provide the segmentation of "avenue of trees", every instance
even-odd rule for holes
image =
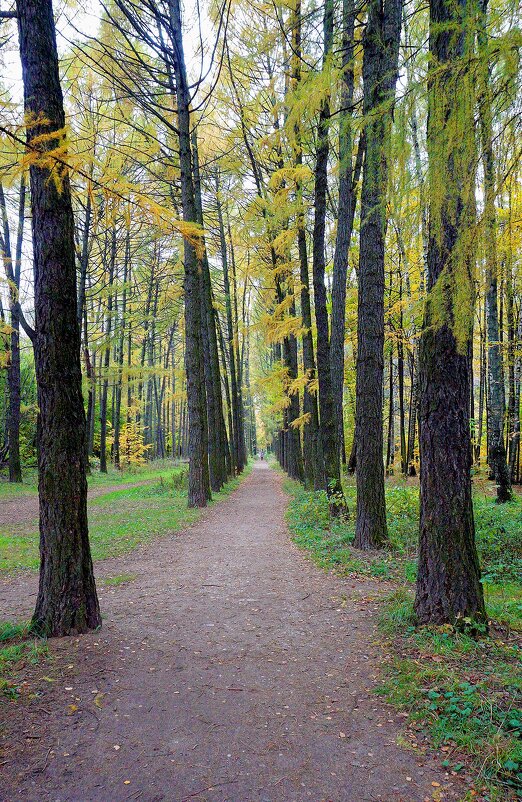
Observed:
[[[21,482],[26,467],[38,462],[42,569],[33,625],[48,636],[83,632],[101,625],[88,540],[87,474],[167,458],[188,460],[188,505],[201,507],[262,448],[271,450],[287,473],[310,489],[326,491],[331,517],[350,515],[343,493],[342,473],[356,473],[355,548],[367,551],[387,547],[385,475],[420,476],[420,521],[416,613],[419,624],[486,620],[474,530],[471,472],[482,469],[496,482],[498,503],[509,502],[522,474],[520,455],[522,288],[519,251],[521,227],[519,9],[511,0],[430,0],[429,6],[401,0],[328,0],[318,5],[297,0],[182,7],[179,0],[104,0],[96,33],[87,36],[62,0],[60,23],[52,0],[19,0],[0,9],[1,46],[19,49],[24,101],[3,81],[0,248],[5,278],[0,295],[1,456],[11,482]]]

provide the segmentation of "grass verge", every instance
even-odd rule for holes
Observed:
[[[413,591],[401,588],[385,599],[380,622],[381,629],[386,637],[387,655],[382,684],[378,691],[386,700],[407,713],[410,725],[428,734],[431,744],[440,751],[441,765],[450,772],[472,771],[476,791],[482,799],[493,801],[522,797],[522,676],[520,672],[520,642],[504,629],[493,626],[490,638],[477,639],[454,631],[452,626],[414,629],[413,604]]]
[[[383,667],[383,682],[379,691],[386,700],[407,713],[410,725],[425,732],[433,747],[441,751],[441,763],[448,772],[472,771],[476,790],[470,799],[496,800],[522,798],[522,752],[520,744],[522,725],[521,635],[522,631],[522,505],[520,501],[498,506],[491,497],[476,492],[474,499],[477,535],[488,614],[492,621],[491,637],[479,640],[454,632],[451,627],[415,629],[413,613],[413,585],[416,575],[416,553],[418,526],[418,490],[415,486],[387,483],[386,494],[390,547],[371,556],[352,548],[355,524],[355,487],[349,483],[345,488],[349,512],[345,521],[329,521],[326,494],[306,491],[292,480],[285,480],[285,488],[290,495],[287,519],[293,541],[320,567],[344,575],[361,575],[392,581],[398,589],[384,600],[380,622],[386,658]]]
[[[169,464],[137,473],[139,479],[150,483],[110,491],[90,500],[89,511],[90,540],[94,561],[121,555],[155,538],[179,531],[197,519],[202,510],[187,509],[186,470]],[[5,623],[0,623],[0,699],[16,700],[22,696],[31,697],[30,687],[22,680],[26,666],[38,663],[48,655],[46,641],[31,635],[28,624]],[[31,522],[27,522],[24,531],[11,535],[0,531],[0,574],[38,568],[38,535]],[[241,476],[232,479],[219,493],[215,494],[210,506],[227,497],[251,471],[252,466],[249,462]],[[135,574],[123,573],[100,580],[100,584],[115,587],[131,582],[136,578]],[[130,478],[131,483],[138,480],[134,472]],[[114,479],[105,481],[107,485],[114,484]]]
[[[100,484],[108,486],[106,491],[89,500],[89,537],[94,561],[120,556],[157,537],[178,531],[196,520],[201,511],[187,508],[186,466],[175,466],[171,464],[166,467],[162,466],[127,475],[129,483],[143,482],[143,484],[110,490],[115,480],[104,479]],[[0,527],[0,575],[26,570],[37,570],[39,563],[39,538],[36,521],[27,521]],[[212,504],[227,496],[252,469],[248,465],[242,476],[232,480],[214,497]]]

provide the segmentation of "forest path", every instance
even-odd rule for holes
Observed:
[[[97,565],[103,571],[136,573],[136,580],[115,588],[99,588],[105,622],[100,633],[54,641],[49,646],[54,659],[28,671],[28,679],[43,695],[36,701],[12,703],[0,700],[0,801],[5,802],[223,802],[397,802],[421,802],[434,798],[457,799],[457,788],[451,789],[438,759],[398,747],[396,741],[405,721],[371,693],[383,654],[376,642],[375,584],[328,576],[303,558],[290,541],[283,519],[287,498],[281,489],[281,477],[263,463],[257,463],[252,473],[229,498],[215,506],[184,533],[160,539],[128,555]],[[0,584],[2,618],[30,614],[35,578]]]

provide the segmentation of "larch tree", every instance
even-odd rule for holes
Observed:
[[[35,630],[48,636],[60,636],[85,632],[101,625],[88,536],[85,431],[85,416],[81,389],[80,334],[78,322],[73,211],[66,160],[65,116],[59,74],[52,0],[17,0],[16,6],[24,89],[24,101],[30,182],[35,284],[35,364],[38,389],[38,458],[40,530],[40,575],[38,595],[32,625]]]
[[[354,545],[362,550],[381,547],[387,539],[383,455],[384,295],[385,242],[387,217],[386,204],[389,153],[399,50],[403,0],[386,0],[382,7],[379,0],[371,0],[368,9],[368,16],[363,41],[363,110],[365,117],[365,155],[361,195],[361,222],[358,283],[358,333],[355,437],[357,452],[357,519]]]
[[[25,321],[21,310],[19,297],[20,289],[23,236],[24,231],[26,196],[25,176],[23,174],[20,181],[18,211],[18,221],[14,254],[12,248],[10,226],[6,199],[3,186],[0,181],[0,212],[2,220],[2,229],[0,235],[0,248],[6,276],[9,286],[10,314],[10,348],[8,370],[8,392],[9,396],[7,428],[8,440],[8,459],[9,481],[15,483],[22,482],[22,468],[20,454],[21,387],[20,342],[20,334],[21,322],[30,339],[34,339],[34,332]]]
[[[473,221],[475,207],[474,134],[474,96],[470,63],[473,27],[470,23],[471,10],[466,0],[430,0],[430,24],[428,90],[429,111],[427,137],[429,164],[429,224],[427,298],[419,351],[420,491],[420,536],[415,608],[419,624],[486,624],[486,617],[476,545],[471,485],[470,396],[470,368],[468,349],[473,311]]]
[[[330,337],[325,276],[325,236],[328,183],[329,132],[330,122],[330,93],[326,91],[320,106],[317,130],[317,143],[314,176],[314,216],[312,265],[315,315],[317,330],[317,364],[320,438],[325,480],[331,514],[335,516],[342,514],[346,506],[341,482],[340,467],[340,455],[333,393],[330,354]],[[327,69],[331,64],[333,47],[334,25],[334,11],[333,0],[326,0],[324,7],[323,28],[323,69]]]
[[[497,184],[493,148],[492,106],[493,102],[490,84],[490,66],[488,60],[488,39],[486,23],[487,13],[487,0],[482,0],[479,7],[479,15],[477,35],[478,43],[478,99],[483,170],[484,174],[484,224],[487,244],[485,250],[486,272],[486,299],[488,387],[489,394],[488,417],[488,464],[494,476],[497,488],[497,500],[502,503],[512,499],[511,473],[508,465],[504,431],[506,404],[498,304],[498,272],[496,202],[496,188]]]

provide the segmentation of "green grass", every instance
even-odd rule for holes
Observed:
[[[6,698],[10,700],[16,700],[27,690],[20,678],[24,668],[28,665],[33,665],[38,663],[47,656],[47,647],[45,641],[30,634],[29,624],[13,624],[9,622],[0,623],[0,698]]]
[[[333,569],[342,574],[361,573],[370,576],[414,582],[416,575],[416,554],[418,531],[418,488],[410,485],[386,484],[387,519],[390,542],[389,548],[373,555],[363,555],[352,548],[355,531],[355,488],[352,483],[344,487],[348,506],[347,520],[330,522],[326,494],[322,492],[308,492],[291,480],[285,480],[285,487],[291,496],[287,519],[294,541],[308,552],[316,564],[325,569]],[[493,498],[475,494],[474,501],[477,542],[487,596],[496,611],[501,607],[505,616],[512,626],[522,626],[522,609],[520,595],[522,584],[522,500],[498,506]]]
[[[150,483],[111,491],[89,500],[90,539],[94,561],[120,555],[154,538],[178,531],[198,518],[201,510],[187,509],[186,470],[168,463],[129,474],[108,475],[94,484],[109,486],[124,481],[134,482],[143,480]],[[46,642],[30,633],[29,624],[14,624],[7,622],[0,625],[0,698],[15,700],[24,695],[31,699],[31,690],[22,680],[24,669],[39,662],[47,656]],[[0,533],[0,574],[38,568],[38,533],[30,522],[16,528],[17,534]],[[211,505],[228,496],[252,470],[249,463],[241,476],[230,481],[213,499]],[[136,578],[135,574],[123,573],[100,580],[102,584],[115,587],[131,582]],[[16,493],[3,493],[6,487],[2,486],[0,498],[16,497]],[[30,492],[30,487],[24,487],[22,493]]]
[[[487,789],[483,798],[494,800],[514,798],[522,794],[522,675],[520,671],[520,645],[504,631],[493,631],[491,637],[478,639],[456,632],[450,626],[414,629],[413,593],[403,588],[386,598],[380,622],[382,632],[388,637],[387,661],[383,672],[384,680],[378,691],[388,702],[408,713],[409,724],[428,733],[433,748],[441,749],[441,765],[449,770],[473,769],[476,786]]]
[[[388,549],[369,555],[353,549],[355,521],[355,487],[349,483],[344,487],[349,511],[345,521],[329,521],[326,493],[307,492],[291,480],[285,480],[285,488],[291,497],[287,517],[292,538],[320,568],[343,575],[358,574],[393,581],[398,588],[384,603],[380,623],[386,656],[380,693],[392,704],[408,713],[410,725],[425,730],[433,747],[441,749],[441,764],[449,771],[472,770],[478,787],[486,788],[481,799],[495,800],[522,797],[522,686],[520,633],[522,629],[522,502],[517,500],[505,505],[497,505],[492,497],[476,492],[474,498],[477,542],[483,573],[483,582],[488,614],[493,621],[491,637],[479,640],[453,631],[451,627],[414,629],[413,603],[418,529],[418,488],[403,482],[386,483],[387,516],[390,544]]]
[[[127,484],[144,481],[152,481],[160,475],[167,475],[175,469],[185,468],[185,466],[175,463],[171,460],[158,460],[140,467],[118,471],[111,464],[106,475],[94,470],[88,477],[89,488],[95,488],[118,484]],[[37,495],[37,472],[35,468],[24,469],[22,483],[12,484],[8,482],[6,476],[0,477],[0,501],[24,496]]]
[[[133,581],[137,578],[137,574],[122,574],[103,578],[97,583],[107,586],[118,586],[123,584],[127,584]]]
[[[162,535],[178,531],[196,520],[200,511],[187,508],[186,469],[175,466],[171,465],[149,468],[126,477],[131,482],[141,481],[149,483],[110,491],[89,499],[89,534],[93,559],[98,560],[119,556]],[[35,521],[0,528],[0,575],[23,570],[37,570],[39,562],[37,526]],[[227,496],[242,481],[240,477],[231,481],[215,498],[213,502]],[[116,481],[104,478],[98,484],[113,485]],[[250,465],[241,476],[248,475]]]

